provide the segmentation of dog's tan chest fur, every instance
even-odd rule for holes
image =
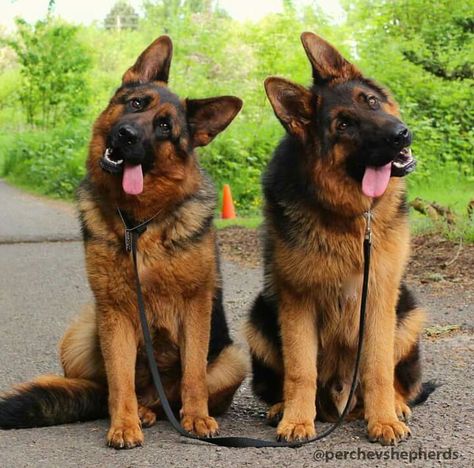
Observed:
[[[215,232],[211,229],[199,242],[188,246],[178,243],[187,235],[179,225],[154,223],[149,225],[146,231],[139,237],[137,247],[138,271],[145,300],[147,317],[153,330],[165,332],[169,341],[175,346],[179,346],[179,336],[187,306],[185,302],[203,288],[212,288],[215,281],[216,269],[214,255]],[[107,217],[103,212],[104,208],[99,206],[86,194],[80,199],[79,208],[86,214],[85,223],[92,237],[86,244],[86,264],[91,286],[98,301],[113,308],[119,305],[122,311],[126,304],[128,314],[138,325],[138,311],[136,303],[135,277],[131,255],[125,251],[125,228],[117,213],[110,207]],[[138,341],[142,343],[142,336],[137,336]],[[110,219],[116,220],[112,225]]]

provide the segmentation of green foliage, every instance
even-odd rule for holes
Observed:
[[[390,88],[400,104],[403,117],[414,131],[414,152],[419,162],[418,171],[408,179],[412,196],[432,190],[429,199],[452,204],[460,211],[464,210],[466,198],[472,197],[474,177],[474,125],[472,68],[474,48],[472,44],[472,0],[455,2],[426,0],[346,0],[347,21],[341,24],[333,24],[313,2],[284,1],[284,13],[269,15],[256,23],[239,23],[220,10],[216,0],[144,0],[144,14],[136,30],[105,29],[97,26],[76,28],[53,20],[50,15],[45,22],[32,26],[19,22],[17,36],[13,39],[19,52],[17,68],[4,65],[0,48],[0,143],[5,148],[7,176],[38,187],[43,191],[60,196],[69,195],[83,171],[89,128],[119,84],[122,74],[134,61],[143,48],[160,34],[168,33],[174,41],[174,57],[171,69],[170,88],[182,97],[200,98],[228,94],[237,95],[244,100],[244,109],[226,131],[207,147],[198,149],[201,161],[213,177],[219,190],[223,183],[230,183],[239,214],[258,213],[261,207],[260,176],[284,130],[274,116],[264,92],[263,81],[268,75],[279,75],[307,85],[311,79],[310,67],[299,39],[301,31],[312,30],[329,40],[368,75]],[[51,113],[61,117],[48,117],[50,129],[42,132],[32,131],[28,123],[40,124],[42,119],[40,83],[46,83],[52,75],[54,83],[63,83],[52,94],[60,97],[57,102],[46,101]],[[20,102],[31,103],[35,117],[22,120]],[[81,122],[56,125],[82,114]],[[61,73],[72,82],[56,81]],[[18,132],[18,138],[6,138],[9,132]],[[36,84],[31,89],[27,76]],[[52,32],[62,28],[57,37]],[[17,84],[21,73],[23,85]],[[441,174],[447,181],[440,183]]]
[[[79,182],[84,175],[85,171],[84,161],[87,149],[87,141],[90,131],[88,127],[78,123],[72,128],[68,126],[50,130],[24,132],[18,140],[8,142],[8,148],[3,165],[3,175],[21,185],[30,186],[35,192],[62,198],[71,198]]]
[[[49,19],[37,22],[33,27],[21,19],[16,20],[17,28],[17,36],[7,42],[17,55],[23,82],[17,88],[19,99],[26,114],[27,123],[31,125],[35,124],[43,128],[52,126],[60,119],[75,117],[82,115],[87,105],[89,97],[89,91],[85,83],[85,77],[90,68],[91,63],[85,47],[76,39],[77,27]]]
[[[18,84],[21,78],[18,69],[6,69],[0,76],[0,128],[5,129],[14,125],[18,128],[22,124],[24,116],[23,109],[18,104],[17,96],[18,90]]]
[[[420,0],[386,1],[377,2],[363,0],[363,2],[352,3],[352,9],[358,8],[358,16],[366,18],[369,11],[373,26],[379,26],[375,33],[380,33],[389,38],[399,38],[400,49],[404,57],[409,61],[419,66],[431,74],[447,80],[462,80],[474,77],[474,3],[470,0],[462,0],[454,2],[447,0],[438,0],[435,5],[432,0]]]

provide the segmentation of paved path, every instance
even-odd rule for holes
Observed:
[[[474,341],[471,333],[466,332],[452,337],[426,342],[424,356],[426,379],[436,378],[443,384],[426,404],[416,409],[411,424],[414,438],[392,450],[366,442],[364,426],[361,422],[347,424],[326,440],[300,449],[229,449],[182,442],[163,420],[145,432],[146,441],[143,448],[127,451],[115,451],[104,446],[107,421],[101,421],[27,430],[0,431],[0,467],[115,467],[178,466],[182,467],[273,466],[432,466],[473,466],[473,361]],[[5,390],[12,384],[27,380],[39,374],[60,372],[56,348],[57,343],[69,321],[81,305],[91,299],[84,273],[83,254],[73,210],[69,205],[27,195],[0,182],[0,389]],[[225,296],[227,309],[235,336],[246,311],[260,285],[261,271],[254,269],[246,269],[224,261]],[[240,390],[228,414],[220,419],[221,433],[225,435],[234,434],[273,438],[273,430],[265,425],[262,415],[264,408],[252,397],[247,380]],[[432,321],[440,324],[459,323],[466,329],[472,328],[474,307],[463,298],[440,297],[421,291],[421,297],[432,309]],[[409,456],[426,458],[409,464]],[[441,461],[430,460],[438,450]],[[444,460],[457,455],[461,461]],[[335,459],[326,464],[325,457]]]

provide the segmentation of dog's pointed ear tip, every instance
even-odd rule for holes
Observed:
[[[288,79],[282,77],[276,76],[271,76],[265,79],[264,84],[266,92],[269,96],[276,91],[282,91],[295,88],[302,88],[301,86]]]
[[[301,35],[301,40],[303,47],[309,56],[311,56],[313,51],[318,50],[335,49],[332,44],[322,37],[312,32],[303,32]]]
[[[235,116],[242,108],[244,103],[242,99],[236,96],[229,95],[213,98],[197,99],[185,98],[184,101],[186,108],[190,109],[199,109],[202,105],[211,104],[216,104],[220,106],[227,106],[229,109],[234,108],[235,112]]]
[[[172,44],[172,40],[170,36],[166,34],[164,34],[160,36],[159,35],[158,40],[164,41],[162,42],[168,42],[166,43]]]
[[[237,112],[240,112],[244,105],[244,101],[241,99],[237,97],[233,96],[233,99],[236,105]]]
[[[159,44],[167,46],[172,52],[173,47],[173,43],[171,38],[170,36],[165,34],[160,36],[155,39],[154,43],[157,44]]]
[[[304,47],[308,45],[312,42],[326,42],[322,37],[310,31],[304,31],[300,36],[301,41]]]
[[[266,78],[265,77],[264,84],[264,88],[267,90],[269,86],[271,86],[273,82],[275,77],[271,76]]]
[[[265,89],[267,92],[277,85],[280,84],[287,82],[285,79],[277,76],[268,76],[264,81],[264,85]]]
[[[233,107],[234,115],[235,116],[240,112],[244,104],[243,100],[240,98],[236,96],[225,96],[226,101],[231,104],[231,107]]]
[[[312,32],[308,31],[305,31],[301,33],[300,38],[302,43],[305,44],[305,42],[312,37],[313,37],[316,35]]]
[[[237,106],[239,107],[239,110],[243,105],[243,100],[240,98],[236,96],[228,95],[230,96],[226,96],[226,98]]]

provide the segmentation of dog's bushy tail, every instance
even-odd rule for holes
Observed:
[[[0,397],[0,429],[14,429],[47,426],[98,419],[107,416],[107,387],[85,379],[69,378],[51,375],[40,377],[34,381],[20,385],[11,392]]]
[[[432,393],[440,386],[440,384],[433,380],[432,380],[425,382],[422,384],[421,389],[417,396],[412,400],[409,403],[410,406],[414,406],[422,404],[426,401],[431,394]]]

